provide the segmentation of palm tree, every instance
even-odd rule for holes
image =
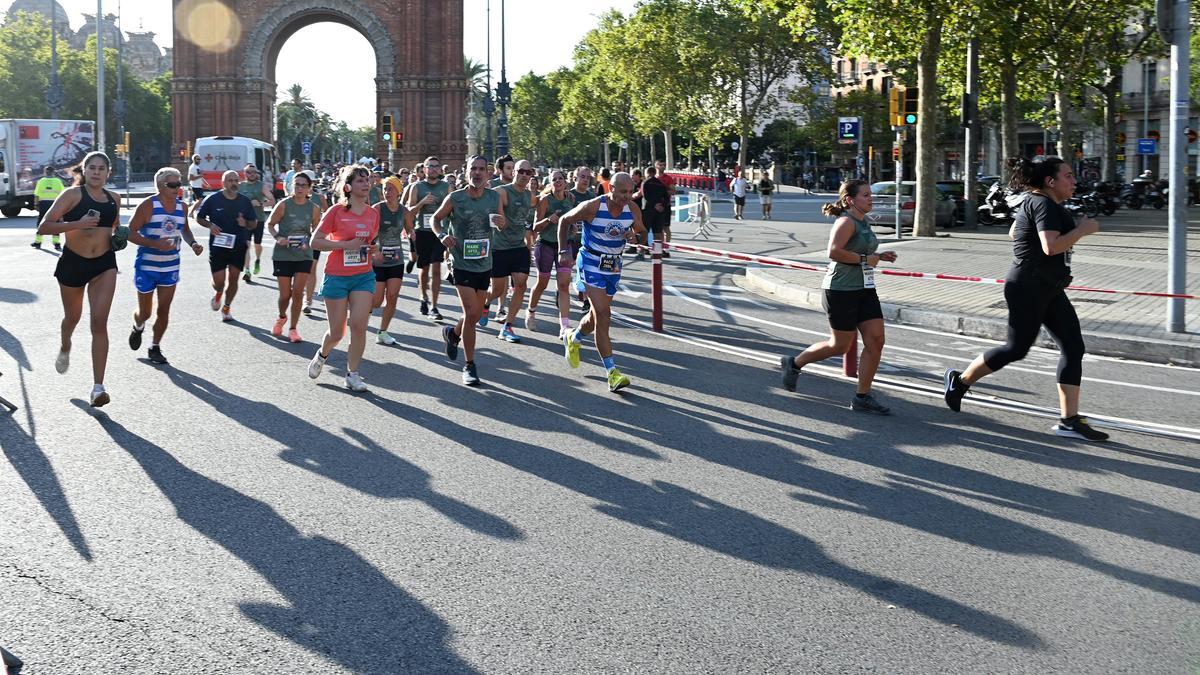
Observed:
[[[464,56],[464,75],[468,83],[466,131],[471,152],[478,152],[485,131],[486,119],[483,114],[482,103],[489,96],[488,85],[488,68],[485,64]]]
[[[278,129],[280,145],[288,150],[286,154],[293,156],[298,153],[300,140],[306,135],[311,139],[318,130],[321,115],[304,91],[301,84],[293,84],[287,91],[286,99],[277,105]]]

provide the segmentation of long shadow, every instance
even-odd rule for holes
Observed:
[[[0,449],[18,474],[76,551],[83,559],[90,562],[93,556],[82,530],[74,515],[52,464],[36,440],[37,428],[28,394],[25,372],[32,371],[31,364],[21,342],[12,334],[0,326],[0,348],[13,357],[18,367],[17,375],[28,431],[21,427],[14,416],[0,411]]]
[[[353,443],[275,405],[241,397],[210,382],[178,369],[162,370],[176,386],[236,421],[240,419],[252,420],[254,430],[289,446],[279,454],[283,460],[363,493],[386,499],[416,499],[467,528],[485,535],[508,540],[521,540],[523,536],[521,532],[503,519],[439,493],[429,488],[430,474],[385,449],[359,432],[343,429]],[[406,408],[404,419],[410,419],[418,413],[416,409]]]
[[[21,304],[26,304],[36,302],[38,297],[37,294],[21,289],[0,287],[0,303]]]
[[[238,606],[247,617],[296,644],[359,673],[435,672],[476,672],[448,646],[449,628],[446,622],[344,544],[324,537],[304,535],[265,503],[242,494],[185,466],[161,447],[133,433],[98,410],[91,414],[116,444],[131,455],[175,508],[179,518],[250,566],[287,600],[287,605],[245,602]]]

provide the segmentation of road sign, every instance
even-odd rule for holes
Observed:
[[[1125,155],[1123,154],[1120,154],[1116,155],[1116,161],[1119,162],[1124,162],[1125,160]]]
[[[1137,153],[1140,155],[1154,155],[1158,154],[1158,141],[1153,138],[1138,138]]]
[[[310,155],[312,152],[312,141],[308,140],[304,140],[302,143],[302,154],[306,155]]]
[[[858,142],[860,129],[860,119],[857,117],[839,117],[838,124],[838,142],[844,144],[854,144]]]
[[[730,145],[731,149],[736,150],[734,151],[739,150],[741,144],[737,141],[733,141]]]

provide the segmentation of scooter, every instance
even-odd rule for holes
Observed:
[[[978,221],[981,225],[990,226],[1008,226],[1012,222],[1016,209],[1024,199],[1024,193],[1015,191],[997,181],[989,190],[983,204],[978,207]]]

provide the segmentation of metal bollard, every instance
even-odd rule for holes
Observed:
[[[662,273],[662,241],[653,239],[652,244],[652,327],[655,332],[663,333],[663,313],[662,292],[663,288]]]

